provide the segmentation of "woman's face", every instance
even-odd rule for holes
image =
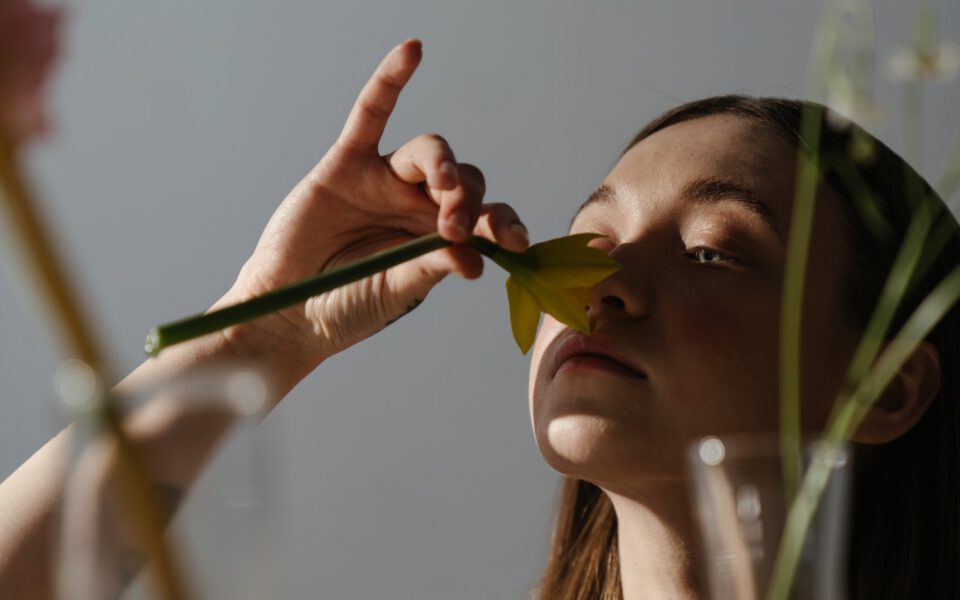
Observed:
[[[594,242],[622,264],[622,270],[594,288],[588,309],[593,333],[586,337],[547,316],[535,344],[531,372],[531,413],[537,444],[549,464],[561,472],[621,493],[655,482],[682,478],[684,450],[692,440],[705,435],[776,430],[778,410],[778,327],[787,233],[794,191],[795,150],[759,123],[721,114],[668,126],[631,148],[577,214],[571,232],[597,232],[607,237]],[[840,383],[858,334],[844,321],[838,289],[845,260],[841,217],[828,191],[821,190],[814,224],[804,313],[803,386],[805,427],[821,426]]]

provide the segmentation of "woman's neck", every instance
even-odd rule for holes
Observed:
[[[674,599],[698,598],[697,585],[693,568],[695,557],[692,551],[692,524],[689,499],[683,484],[666,484],[629,497],[608,492],[617,516],[618,526],[618,544],[623,594],[624,600],[669,598]]]

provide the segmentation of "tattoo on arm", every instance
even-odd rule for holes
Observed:
[[[184,495],[184,490],[171,484],[158,483],[153,485],[153,500],[159,516],[167,526],[176,511]],[[133,547],[127,547],[119,550],[117,558],[118,575],[121,583],[121,590],[128,586],[143,568],[145,561],[141,549]]]
[[[421,299],[415,299],[412,303],[408,305],[404,311],[396,317],[388,321],[384,326],[384,328],[394,323],[404,316],[411,312],[420,305],[424,301]]]
[[[154,501],[162,518],[169,520],[173,515],[177,509],[184,495],[184,490],[171,484],[159,483],[153,485],[154,493]]]

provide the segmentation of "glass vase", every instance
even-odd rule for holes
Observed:
[[[138,396],[123,398],[123,413],[130,414],[163,402],[161,410],[176,414],[177,423],[188,429],[194,423],[224,420],[226,430],[197,479],[183,489],[165,484],[162,471],[178,458],[155,453],[150,458],[155,464],[140,463],[147,491],[165,524],[164,535],[176,578],[176,598],[233,599],[279,597],[276,525],[273,521],[273,483],[270,477],[274,448],[258,426],[266,408],[266,390],[258,375],[247,369],[227,369],[169,381]],[[166,597],[171,594],[158,581],[155,565],[144,560],[142,527],[134,524],[143,514],[134,509],[128,481],[124,477],[115,443],[90,414],[90,403],[98,396],[94,386],[82,383],[92,375],[83,371],[84,365],[73,363],[61,367],[57,383],[58,394],[76,418],[71,431],[74,449],[64,484],[56,561],[58,597],[73,600],[132,599]],[[190,433],[179,440],[190,443]]]
[[[711,600],[751,600],[767,598],[788,512],[779,443],[777,436],[746,435],[703,438],[692,445],[688,453],[695,518],[699,526],[703,583]],[[814,460],[822,460],[830,475],[806,533],[788,597],[797,600],[842,600],[847,598],[845,576],[849,502],[852,465],[849,447],[845,445],[832,452],[816,452],[824,447],[819,440],[804,443],[804,474]]]

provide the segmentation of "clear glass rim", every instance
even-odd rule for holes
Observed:
[[[781,439],[777,432],[749,432],[741,433],[711,435],[700,437],[691,442],[688,448],[688,456],[692,464],[710,466],[717,466],[728,460],[753,459],[764,457],[778,457],[781,452]],[[818,433],[809,432],[802,435],[802,445],[804,457],[809,459],[826,440]],[[837,447],[839,454],[836,458],[845,463],[849,457],[852,445],[849,441],[843,441]]]

